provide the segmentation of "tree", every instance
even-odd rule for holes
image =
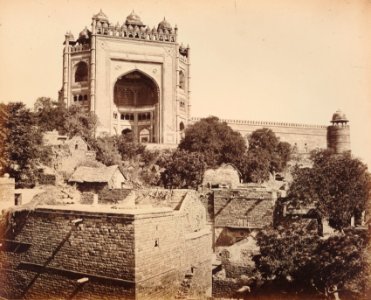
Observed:
[[[85,109],[85,108],[78,105],[73,105],[68,108],[66,117],[63,128],[63,131],[67,133],[70,138],[76,135],[80,135],[89,145],[93,143],[96,127],[98,123],[98,119],[94,113]]]
[[[308,292],[311,288],[310,280],[313,276],[315,269],[312,263],[313,256],[320,240],[318,236],[309,234],[300,226],[295,226],[293,225],[287,228],[281,227],[274,229],[269,227],[259,232],[257,236],[257,243],[260,248],[260,254],[254,257],[256,267],[266,284],[270,285],[276,288],[277,292],[292,292],[303,291]]]
[[[335,154],[328,150],[317,151],[312,153],[311,157],[313,164],[313,168],[296,169],[293,174],[294,179],[290,187],[288,195],[290,200],[295,204],[299,206],[313,204],[324,216],[329,218],[331,226],[340,230],[350,225],[350,221],[353,216],[359,216],[366,209],[366,205],[370,192],[370,176],[367,170],[367,166],[359,160],[351,157],[351,153]]]
[[[266,128],[262,128],[254,131],[249,138],[249,147],[248,151],[253,155],[258,155],[262,158],[268,159],[269,165],[269,169],[268,167],[270,173],[277,172],[281,172],[286,166],[290,158],[291,152],[291,147],[289,143],[285,142],[280,142],[279,139],[271,129]]]
[[[205,158],[203,154],[198,152],[190,152],[183,150],[177,150],[169,157],[167,162],[164,162],[165,170],[161,174],[161,178],[163,185],[167,188],[197,188],[202,181],[202,179],[206,166]]]
[[[128,134],[121,135],[117,137],[117,147],[120,154],[121,154],[122,160],[130,160],[136,158],[140,155],[144,153],[146,147],[142,144],[136,142],[135,143],[133,138],[132,133],[126,133]]]
[[[0,104],[0,117],[1,121],[0,134],[1,174],[8,173],[15,178],[17,187],[28,186],[34,186],[37,176],[37,170],[40,163],[44,162],[48,162],[51,154],[50,149],[43,147],[42,142],[42,136],[37,126],[33,115],[29,109],[27,109],[23,103],[17,102],[18,103]]]
[[[118,138],[115,136],[101,136],[103,137],[98,137],[95,141],[93,147],[95,149],[96,153],[96,159],[101,162],[105,165],[107,166],[116,165],[121,165],[121,155],[118,150]]]
[[[368,241],[367,232],[356,230],[349,230],[324,239],[314,234],[309,234],[301,226],[288,228],[280,227],[276,230],[271,228],[263,229],[257,236],[257,242],[260,248],[260,254],[254,257],[257,269],[265,281],[276,288],[276,292],[286,292],[306,295],[311,294],[328,295],[332,293],[349,296],[353,294],[354,299],[361,299],[365,291],[366,279],[366,246]]]
[[[34,108],[34,112],[36,120],[37,125],[42,132],[56,130],[62,134],[65,134],[65,124],[67,116],[67,110],[62,102],[53,101],[51,98],[45,97],[40,97],[35,101]]]
[[[291,157],[291,147],[289,143],[285,142],[280,142],[272,130],[266,128],[262,128],[254,131],[249,138],[249,147],[247,153],[239,157],[235,163],[241,172],[243,177],[244,181],[261,183],[269,179],[271,173],[283,171]]]
[[[261,183],[269,179],[270,171],[269,173],[270,162],[268,153],[265,151],[248,151],[245,155],[240,158],[236,165],[239,169],[242,175],[245,182],[250,182]]]
[[[181,141],[178,148],[181,150],[185,150],[189,152],[196,152],[204,155],[208,167],[215,167],[223,163],[235,163],[245,153],[247,148],[244,140],[240,133],[233,130],[224,122],[220,122],[217,117],[209,117],[203,119],[188,127],[185,131],[185,136]]]

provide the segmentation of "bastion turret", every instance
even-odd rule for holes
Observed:
[[[333,149],[335,153],[339,154],[344,152],[351,151],[350,140],[350,128],[348,124],[349,121],[344,113],[339,110],[334,113],[331,121],[332,125],[328,127],[328,148]]]

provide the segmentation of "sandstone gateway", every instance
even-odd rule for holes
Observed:
[[[79,34],[76,40],[71,32],[65,35],[63,57],[63,85],[58,98],[69,106],[76,104],[82,105],[97,115],[100,123],[97,134],[107,133],[111,135],[132,132],[137,141],[149,143],[170,144],[178,144],[186,127],[199,119],[190,117],[190,48],[178,42],[178,27],[172,27],[165,18],[156,26],[152,28],[142,22],[139,16],[133,12],[123,21],[113,24],[101,10],[99,13],[93,16],[91,28],[85,27]],[[332,126],[299,124],[279,122],[266,122],[239,120],[222,120],[246,137],[254,130],[264,127],[272,129],[281,140],[289,142],[300,153],[307,153],[312,149],[331,147],[337,152],[350,149],[350,143],[348,121],[343,113],[339,111],[333,115]]]
[[[20,206],[6,212],[0,224],[3,234],[0,241],[1,282],[0,297],[33,299],[48,298],[130,299],[207,298],[212,294],[222,296],[229,286],[238,291],[242,285],[227,277],[247,267],[234,262],[228,247],[232,245],[244,250],[240,240],[273,221],[273,209],[277,198],[276,191],[255,186],[240,186],[237,172],[229,184],[231,189],[216,189],[203,195],[191,190],[124,189],[125,179],[121,173],[120,190],[112,197],[99,197],[98,201],[74,203],[53,204],[32,206]],[[133,12],[121,23],[113,24],[101,10],[93,16],[91,28],[82,30],[76,40],[71,32],[65,35],[63,58],[63,85],[58,97],[68,106],[80,105],[95,113],[100,121],[96,135],[133,133],[135,140],[139,142],[174,146],[180,142],[186,127],[198,120],[190,117],[190,48],[179,43],[177,26],[172,27],[165,18],[152,30]],[[299,154],[318,148],[331,148],[337,153],[351,150],[348,120],[339,110],[332,117],[331,126],[233,120],[222,120],[247,138],[254,130],[265,127],[272,129],[281,140],[289,142]],[[224,260],[227,279],[212,282],[212,251]],[[0,193],[4,201],[14,197],[14,180],[5,177],[0,184],[6,192]],[[91,178],[87,180],[81,172],[73,181],[89,187]],[[78,153],[84,145],[74,139],[69,145]],[[210,174],[203,184],[213,186],[218,176]],[[234,166],[223,166],[225,174],[233,174]],[[99,184],[108,185],[110,180],[103,178]]]

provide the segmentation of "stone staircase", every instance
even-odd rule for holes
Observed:
[[[178,295],[174,298],[179,299],[185,299],[189,300],[194,299],[191,295],[192,294],[191,291],[193,275],[191,272],[187,272],[184,278],[178,291]]]

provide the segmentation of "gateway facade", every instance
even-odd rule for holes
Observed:
[[[150,28],[142,22],[139,16],[132,12],[123,23],[114,25],[102,11],[92,17],[91,29],[83,29],[76,40],[70,32],[65,37],[63,60],[63,86],[60,92],[60,99],[68,106],[78,104],[95,113],[100,121],[96,135],[104,134],[115,135],[131,132],[135,141],[146,143],[169,144],[175,145],[179,143],[187,126],[200,119],[190,117],[190,49],[177,42],[178,28],[170,25],[165,18],[156,27]],[[295,152],[304,154],[318,148],[332,148],[338,153],[350,150],[350,134],[348,120],[340,110],[333,114],[331,121],[332,125],[312,125],[278,122],[267,122],[243,120],[222,120],[247,139],[254,130],[265,127],[271,129],[281,140],[291,144]]]
[[[179,142],[184,129],[188,125],[190,108],[189,97],[189,57],[190,49],[178,43],[177,38],[177,27],[172,27],[165,19],[151,29],[142,22],[138,15],[133,12],[127,17],[123,24],[118,23],[114,26],[101,11],[92,18],[91,29],[86,28],[81,31],[76,41],[71,33],[67,33],[65,37],[63,60],[63,86],[59,97],[68,106],[79,104],[96,114],[99,120],[98,134],[106,133],[111,135],[132,132],[134,139],[140,142],[164,143],[175,144]]]

